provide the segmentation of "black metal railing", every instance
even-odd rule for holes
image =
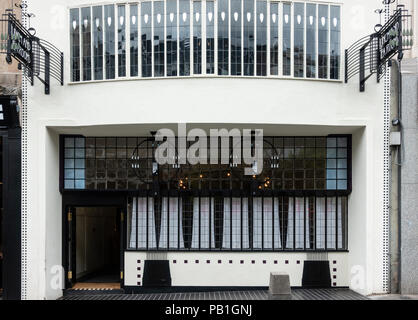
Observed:
[[[0,54],[5,54],[7,63],[11,63],[12,57],[19,62],[19,68],[23,69],[23,74],[33,86],[35,77],[45,86],[45,95],[50,93],[51,78],[56,80],[62,85],[64,85],[64,54],[57,48],[49,42],[33,35],[20,23],[12,13],[3,14],[0,20]],[[24,49],[21,46],[21,38],[28,44]],[[11,32],[16,29],[19,32]],[[27,56],[19,53],[24,52]]]

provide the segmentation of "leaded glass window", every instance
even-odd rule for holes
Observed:
[[[126,9],[125,5],[122,5],[118,6],[118,76],[121,77],[125,77],[126,75]]]
[[[105,11],[105,61],[106,79],[114,79],[115,77],[115,18],[115,5],[107,5],[104,7]]]
[[[241,8],[242,0],[231,0],[231,10],[230,14],[231,24],[231,75],[242,75],[242,47],[241,43],[242,39],[241,35],[242,27],[242,19]]]
[[[79,9],[70,9],[70,37],[71,57],[70,55],[71,63],[71,68],[72,72],[71,77],[71,81],[80,81],[80,22],[79,13],[80,15]]]
[[[178,19],[177,10],[177,0],[167,0],[166,5],[166,11],[167,16],[166,21],[166,33],[167,67],[167,76],[177,76],[177,56],[178,58],[177,49],[177,23]]]
[[[94,6],[93,9],[93,41],[94,75],[94,80],[103,80],[103,66],[104,62],[103,57],[104,50],[103,43],[103,6]]]
[[[142,2],[141,5],[141,55],[142,73],[142,77],[152,77],[152,13],[151,15],[152,9],[152,2]]]
[[[202,1],[194,1],[193,4],[193,74],[202,74]]]
[[[283,50],[283,75],[288,76],[292,75],[291,74],[291,23],[292,19],[291,14],[291,5],[286,3],[283,3]]]
[[[186,76],[190,75],[190,14],[190,2],[187,0],[179,0],[179,21],[180,19],[179,28],[179,51],[180,49],[179,56],[179,67],[180,65],[179,74],[181,76]]]
[[[318,16],[319,20],[318,33],[318,48],[319,78],[324,79],[328,78],[328,65],[329,53],[328,55],[329,47],[329,42],[328,38],[329,36],[328,5],[318,5]]]
[[[294,77],[304,77],[304,39],[305,15],[304,11],[305,11],[303,3],[295,3],[294,6]]]
[[[341,35],[340,34],[341,27],[340,14],[340,6],[330,6],[330,10],[331,14],[330,16],[331,20],[331,36],[330,34],[331,39],[330,58],[330,79],[339,79],[340,69],[340,53],[341,49],[340,40]]]
[[[154,54],[154,77],[163,77],[164,75],[164,27],[165,29],[164,22],[164,15],[165,17],[164,8],[164,1],[154,1],[153,4],[154,8],[153,15],[154,19],[153,20],[154,34],[153,38]]]
[[[81,9],[82,33],[82,50],[83,72],[83,81],[88,81],[92,79],[92,72],[91,65],[92,67],[91,58],[91,7]]]
[[[139,46],[138,27],[139,23],[138,14],[138,5],[131,5],[130,8],[130,22],[129,20],[130,26],[130,76],[135,77],[139,76],[139,67],[138,63],[139,61]]]
[[[317,18],[316,9],[317,11],[317,6],[313,4],[307,4],[306,7],[306,78],[316,78],[316,60],[317,62],[316,45],[317,41],[316,40]]]
[[[218,0],[218,61],[218,75],[229,75],[229,5],[228,7],[229,1],[227,0]]]
[[[254,18],[254,0],[244,0],[244,76],[253,76],[255,67],[255,32],[254,27],[255,29]]]
[[[279,2],[271,2],[270,5],[270,74],[278,76],[279,72]]]
[[[206,74],[215,74],[215,31],[214,27],[215,27],[214,23],[215,19],[214,5],[214,1],[207,1],[206,4]]]
[[[257,51],[256,60],[257,68],[256,73],[257,71],[257,76],[266,76],[267,74],[267,13],[267,2],[263,1],[257,0],[256,5],[256,26],[257,32],[256,37],[257,45],[256,49]]]

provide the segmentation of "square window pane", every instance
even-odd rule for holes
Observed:
[[[66,189],[74,189],[75,183],[74,185],[74,180],[65,180],[64,187]]]
[[[327,170],[327,179],[336,179],[337,177],[337,170]]]
[[[341,169],[339,170],[338,171],[337,178],[340,179],[347,179],[347,170],[345,169]]]
[[[85,146],[85,139],[83,138],[76,138],[75,141],[75,147],[78,148],[84,148]]]
[[[65,159],[65,165],[64,165],[66,169],[69,169],[74,168],[74,159]]]
[[[75,167],[79,169],[84,169],[85,167],[85,160],[83,159],[76,159],[75,162]]]
[[[339,180],[338,183],[338,190],[347,190],[348,186],[347,180]]]
[[[336,180],[327,180],[327,190],[335,190],[337,185],[336,182]]]
[[[327,147],[330,148],[336,148],[337,146],[337,138],[327,138]]]
[[[65,148],[74,148],[74,138],[65,138]]]
[[[75,178],[78,179],[85,179],[85,170],[83,169],[79,170],[81,169],[77,169],[76,171],[75,169]]]
[[[66,147],[65,152],[65,158],[74,158],[74,149],[67,149]]]
[[[346,148],[348,146],[347,142],[347,138],[338,138],[338,147],[341,148],[341,147]]]
[[[346,169],[347,167],[347,160],[345,159],[339,159],[338,162],[338,168],[342,169]]]
[[[66,169],[65,171],[64,169],[64,175],[65,179],[74,179],[75,173],[74,175],[74,170],[70,169]]]
[[[85,189],[85,181],[83,180],[76,180],[75,183],[75,189]]]
[[[84,158],[85,156],[85,150],[83,149],[75,149],[75,157],[78,158]]]
[[[338,158],[347,158],[347,149],[338,149]]]
[[[333,159],[328,159],[327,162],[327,168],[329,169],[333,169],[337,168],[337,160]]]
[[[327,151],[327,158],[336,158],[337,156],[337,149],[335,148],[328,148]]]

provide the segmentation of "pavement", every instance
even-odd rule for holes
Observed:
[[[267,290],[226,291],[212,292],[167,293],[128,294],[123,294],[118,291],[112,292],[97,291],[67,290],[64,296],[60,300],[182,300],[234,300],[238,301],[259,300],[271,300]],[[289,300],[368,300],[368,298],[348,289],[293,289]]]

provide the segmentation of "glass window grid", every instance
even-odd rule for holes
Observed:
[[[100,74],[105,68],[106,79],[125,78],[127,69],[131,71],[128,76],[141,78],[152,77],[166,77],[171,75],[164,71],[162,76],[155,75],[149,71],[156,67],[153,55],[154,50],[151,39],[142,42],[141,50],[138,49],[142,58],[141,64],[145,62],[145,67],[142,68],[141,72],[135,72],[136,64],[139,62],[135,58],[135,49],[131,49],[131,54],[130,59],[126,59],[126,48],[125,51],[125,59],[123,53],[120,57],[119,49],[115,55],[115,50],[121,46],[118,40],[114,46],[115,39],[119,39],[118,24],[116,24],[118,19],[118,8],[122,6],[117,3],[113,5],[97,6],[93,8],[100,8],[104,11],[104,16],[100,22],[104,25],[105,54],[106,62],[104,68],[100,65],[104,64],[99,53],[101,45],[100,42],[100,31],[98,32],[95,27],[95,21],[91,24],[93,30],[91,38],[93,43],[93,69],[94,80],[104,80]],[[311,5],[318,7],[326,7],[328,11],[326,18],[326,24],[327,30],[325,31],[327,40],[324,45],[327,47],[327,54],[321,53],[321,48],[314,58],[318,57],[318,71],[316,75],[313,75],[306,70],[301,78],[312,79],[326,79],[330,80],[341,81],[341,38],[341,32],[340,28],[341,20],[341,7],[337,4],[325,4],[306,2],[306,6]],[[229,76],[234,75],[231,68],[232,59],[229,59],[232,53],[230,52],[224,57],[228,62],[220,65],[225,67],[220,72],[219,65],[219,41],[217,53],[213,49],[218,34],[214,34],[213,44],[210,35],[217,29],[211,25],[207,16],[208,12],[212,10],[212,4],[215,3],[215,10],[219,5],[218,1],[197,1],[199,2],[206,2],[202,6],[202,16],[205,15],[205,20],[202,20],[202,23],[206,21],[206,26],[202,30],[202,41],[205,41],[205,45],[206,49],[205,53],[206,59],[202,54],[202,64],[201,68],[197,65],[195,73],[190,67],[191,62],[191,57],[199,56],[200,52],[194,52],[194,45],[191,45],[190,35],[195,35],[193,24],[189,22],[188,33],[189,31],[188,41],[184,44],[190,49],[185,52],[184,59],[186,62],[183,76],[200,76],[198,75],[209,76],[213,75],[220,76]],[[289,66],[286,66],[286,56],[290,55],[289,63],[296,64],[296,59],[294,59],[293,54],[295,55],[293,48],[287,53],[283,52],[283,56],[279,57],[279,62],[282,61],[282,65],[279,66],[279,72],[276,72],[275,63],[271,57],[273,49],[270,41],[264,46],[259,47],[260,50],[252,49],[256,52],[252,54],[262,57],[258,59],[253,58],[254,61],[252,61],[255,75],[250,72],[246,72],[248,65],[246,65],[246,57],[245,40],[245,21],[247,21],[245,16],[246,6],[245,2],[249,0],[243,0],[244,13],[242,17],[244,26],[242,44],[243,42],[242,53],[243,60],[240,64],[245,73],[240,76],[260,76],[276,77],[280,78],[289,76],[292,77],[297,77],[301,75],[295,70],[294,74],[287,73]],[[254,1],[250,0],[249,2],[264,2],[271,10],[271,5],[278,4],[279,12],[279,19],[284,20],[279,23],[279,30],[278,35],[281,42],[286,39],[283,37],[285,30],[284,22],[285,6],[289,3],[277,1],[262,1],[258,0]],[[76,63],[71,68],[76,76],[72,78],[72,82],[86,81],[90,80],[88,75],[82,77],[83,81],[76,75],[80,76],[80,61],[77,69]],[[294,32],[293,20],[294,6],[300,4],[305,4],[305,2],[290,2],[291,10],[289,16],[289,22],[293,34]],[[307,68],[310,60],[306,53],[308,44],[305,39],[303,58],[299,59],[305,61],[301,68]],[[134,4],[124,5],[126,18],[132,9],[138,4],[149,3],[158,1],[144,1]],[[269,59],[266,59],[266,63],[270,60],[270,66],[266,66],[266,72],[264,72],[264,63],[262,58],[265,50],[270,53]],[[132,40],[132,35],[136,33],[131,31],[132,23],[126,24],[126,30],[131,36],[130,42],[132,41],[135,47],[135,35]],[[109,28],[106,22],[108,16],[112,11],[114,14],[112,26]],[[334,31],[332,27],[333,18],[332,14],[337,15],[338,23],[338,27]],[[265,14],[265,21],[269,20],[268,23],[271,27],[267,30],[270,34],[272,27],[271,14]],[[230,41],[231,30],[228,30],[228,37],[224,42],[229,44],[225,50],[229,51],[232,41]],[[179,0],[187,2],[192,11],[189,13],[187,21],[190,19],[190,13],[194,14],[192,4],[195,1]],[[303,19],[308,27],[308,14],[306,9]],[[317,28],[321,30],[321,17],[318,16],[317,21],[318,21]],[[218,70],[220,74],[213,74],[213,67],[218,65]],[[181,64],[181,53],[174,58],[180,60],[176,63]],[[78,41],[82,43],[83,38],[78,31]],[[137,25],[143,22],[143,15],[138,19]],[[165,54],[168,55],[167,46],[163,45]],[[232,15],[226,15],[225,20],[232,19]],[[109,14],[107,7],[115,7]],[[231,2],[235,0],[229,0],[227,8],[230,8]],[[271,39],[271,33],[269,38],[266,31],[266,39]],[[220,15],[220,10],[212,14]],[[122,61],[126,61],[125,66],[121,65]],[[97,18],[93,11],[93,20]],[[216,16],[211,20],[214,24]],[[84,50],[78,45],[80,52]],[[168,68],[166,60],[164,68]],[[152,23],[152,13],[149,19]],[[178,19],[181,23],[182,19],[179,16]],[[69,10],[82,9],[81,8],[75,8]],[[116,57],[118,55],[118,61],[116,64]],[[153,28],[148,32],[154,32]],[[126,65],[130,60],[130,66]],[[282,46],[285,51],[284,42]],[[198,48],[198,51],[205,48]],[[255,10],[257,5],[253,5]],[[317,44],[320,48],[322,44]],[[257,68],[261,71],[257,73]],[[142,30],[141,25],[138,29]],[[177,77],[182,74],[176,74]],[[240,77],[239,73],[235,75]],[[319,36],[318,41],[322,38]],[[78,57],[74,57],[76,61]],[[149,45],[146,44],[149,40]],[[182,45],[179,42],[179,47]],[[292,66],[291,70],[295,69]],[[80,60],[80,53],[78,58]],[[126,40],[126,36],[123,38]],[[121,70],[119,73],[119,67]]]
[[[85,141],[85,148],[66,147],[65,142],[63,147],[64,161],[64,171],[63,184],[65,190],[80,189],[81,181],[78,181],[78,188],[69,180],[81,180],[80,175],[76,178],[67,171],[72,163],[85,166],[84,190],[149,190],[153,181],[158,177],[158,182],[162,190],[177,190],[181,191],[202,190],[248,190],[256,184],[258,192],[267,190],[280,192],[291,191],[344,191],[349,190],[350,170],[350,149],[348,136],[328,137],[265,137],[264,154],[264,171],[257,177],[243,175],[243,164],[235,168],[228,165],[182,165],[179,169],[171,165],[159,166],[158,173],[155,177],[152,172],[153,150],[152,142],[147,137],[109,137],[105,138],[89,137],[81,137],[75,138],[63,136],[64,141],[76,141]],[[141,159],[136,163],[141,167],[135,171],[132,165],[132,157],[136,149],[136,155]],[[141,179],[137,176],[139,171]],[[223,153],[219,151],[219,157]]]
[[[200,228],[193,228],[194,214],[202,217],[207,209],[199,205],[199,198],[188,197],[174,198],[167,197],[141,198],[132,198],[128,206],[128,220],[132,227],[128,232],[129,250],[167,251],[167,239],[164,235],[161,242],[159,235],[169,233],[169,251],[295,251],[299,252],[316,251],[348,251],[347,238],[348,200],[346,196],[338,197],[284,197],[257,197],[251,198],[207,197],[208,202],[215,206],[213,210],[214,217],[208,220],[204,226],[200,222]],[[162,216],[167,210],[166,206],[162,205],[163,201],[172,204],[178,202],[181,209],[181,217],[178,216],[177,206],[172,212],[169,225],[162,222]],[[249,224],[244,229],[243,217],[244,201],[248,201]],[[207,246],[201,246],[201,240],[193,245],[194,239],[199,239],[208,234],[216,238],[210,241],[206,241]],[[277,221],[271,213],[273,201],[275,204],[274,214],[278,214],[280,228],[274,225]],[[248,247],[243,238],[248,236],[249,242]],[[135,217],[131,216],[139,213],[142,218]],[[275,239],[280,239],[278,246]],[[301,206],[293,206],[298,202]],[[132,209],[137,208],[138,213]],[[197,231],[197,235],[192,234]],[[137,204],[133,205],[134,200]]]

